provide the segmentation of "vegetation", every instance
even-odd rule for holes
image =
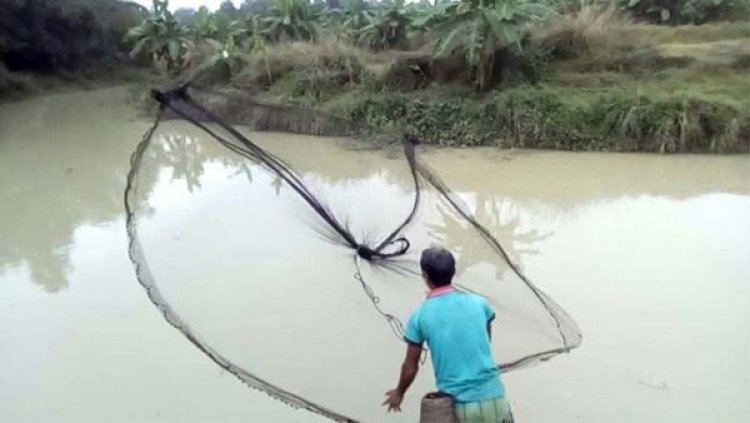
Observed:
[[[746,0],[621,0],[623,8],[638,18],[654,23],[683,24],[701,24],[711,21],[718,21],[744,19],[750,18],[750,3]]]
[[[123,39],[128,42],[135,43],[130,55],[134,57],[145,52],[156,62],[161,60],[165,61],[167,70],[171,73],[177,73],[183,66],[184,59],[191,44],[187,31],[180,25],[169,11],[167,0],[153,0],[153,16],[145,20],[139,25],[130,29]]]
[[[406,3],[401,0],[246,0],[238,7],[226,0],[217,11],[184,9],[170,12],[167,0],[155,0],[150,13],[118,1],[119,19],[105,18],[96,0],[76,0],[79,12],[62,11],[53,0],[0,0],[11,4],[17,20],[44,22],[51,16],[76,22],[69,25],[96,29],[111,44],[73,43],[90,46],[62,59],[53,59],[63,46],[46,47],[43,33],[33,45],[26,34],[38,27],[51,32],[49,25],[32,25],[22,31],[3,15],[0,21],[0,93],[22,91],[29,81],[17,70],[64,68],[66,59],[76,67],[107,52],[126,52],[138,63],[148,64],[167,78],[196,79],[200,84],[219,85],[268,103],[317,109],[346,119],[372,131],[408,131],[439,145],[492,145],[580,150],[695,151],[750,151],[750,102],[745,98],[750,86],[746,76],[750,63],[750,6],[746,0],[609,0],[608,4],[563,0],[441,0]]]
[[[128,29],[149,15],[146,9],[134,3],[111,0],[71,0],[67,1],[47,0],[0,0],[0,97],[16,95],[33,90],[41,79],[45,83],[53,78],[69,80],[84,78],[116,68],[115,64],[128,47],[122,39]]]
[[[550,10],[545,4],[526,2],[522,0],[470,0],[452,4],[441,13],[434,16],[435,23],[434,30],[438,36],[437,55],[442,56],[450,55],[458,49],[462,50],[470,67],[476,70],[476,85],[479,91],[486,91],[493,82],[495,56],[510,48],[521,49],[521,29],[523,25],[549,14]]]

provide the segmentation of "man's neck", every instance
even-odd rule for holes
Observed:
[[[433,298],[433,297],[441,295],[454,291],[455,289],[452,285],[452,284],[432,288],[428,294],[427,298]]]

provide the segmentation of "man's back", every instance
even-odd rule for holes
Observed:
[[[409,342],[415,344],[426,342],[430,350],[438,389],[453,396],[456,402],[461,403],[474,402],[504,396],[504,390],[491,350],[487,325],[494,317],[494,313],[484,298],[473,294],[461,292],[448,286],[433,290],[430,295],[412,315],[408,321],[405,338]]]

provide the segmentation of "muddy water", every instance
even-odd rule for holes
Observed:
[[[509,397],[520,422],[745,421],[750,409],[742,394],[750,388],[750,330],[750,261],[750,158],[744,157],[613,155],[487,150],[428,151],[422,156],[448,182],[507,247],[526,272],[576,319],[584,334],[584,345],[570,354],[505,376]],[[165,322],[136,282],[126,254],[122,193],[129,155],[148,123],[137,118],[126,102],[127,91],[119,89],[60,95],[0,106],[0,329],[0,421],[323,421],[308,413],[294,410],[244,386],[210,362]],[[259,210],[243,221],[240,190],[252,187],[280,198],[267,204],[284,202],[285,188],[268,176],[205,143],[191,141],[189,128],[171,122],[164,131],[164,155],[155,155],[142,183],[150,207],[144,215],[144,244],[173,241],[185,249],[226,239],[246,248],[247,257],[222,262],[218,254],[201,259],[216,265],[194,276],[176,266],[176,248],[154,251],[155,271],[177,276],[165,278],[164,293],[215,343],[240,357],[247,340],[238,334],[252,333],[265,340],[248,348],[247,359],[261,376],[264,370],[299,389],[316,390],[307,383],[344,388],[325,398],[357,411],[364,421],[414,421],[418,396],[433,383],[427,367],[408,396],[403,416],[386,415],[378,408],[379,394],[394,384],[401,350],[360,292],[352,288],[350,271],[330,274],[341,285],[325,285],[331,306],[317,308],[304,296],[306,274],[274,261],[274,234],[254,231],[259,240],[236,234],[260,218],[272,225],[277,214]],[[359,208],[355,215],[390,223],[408,209],[409,183],[398,151],[354,152],[341,140],[257,133],[256,139],[297,167],[340,210],[350,203],[376,202],[381,207]],[[428,236],[460,252],[460,271],[465,279],[486,274],[507,278],[480,244],[470,242],[459,223],[444,219],[425,226]],[[422,288],[412,285],[385,292],[400,308],[419,302]],[[309,233],[291,224],[286,242],[315,246]],[[268,265],[251,275],[237,263],[264,253]],[[305,247],[306,260],[325,268],[331,254]],[[362,348],[373,337],[373,354],[346,357],[347,348]],[[244,301],[240,293],[261,290],[266,302]],[[329,356],[338,358],[312,367],[304,358]],[[350,378],[363,365],[378,370],[364,378]],[[346,341],[323,346],[314,340],[338,336]],[[339,303],[351,308],[349,315],[329,311]],[[203,216],[205,225],[185,225]],[[380,227],[362,227],[378,234]]]

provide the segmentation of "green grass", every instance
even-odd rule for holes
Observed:
[[[435,89],[414,93],[371,93],[364,91],[351,91],[321,105],[325,110],[379,131],[409,132],[418,135],[426,143],[444,146],[465,145],[497,145],[505,147],[541,148],[583,151],[711,152],[748,152],[750,129],[749,101],[742,96],[742,91],[732,92],[732,85],[726,80],[742,85],[741,77],[713,76],[657,75],[653,81],[645,83],[627,79],[605,86],[585,87],[552,83],[536,85],[523,84],[512,88],[481,95],[466,91]]]

